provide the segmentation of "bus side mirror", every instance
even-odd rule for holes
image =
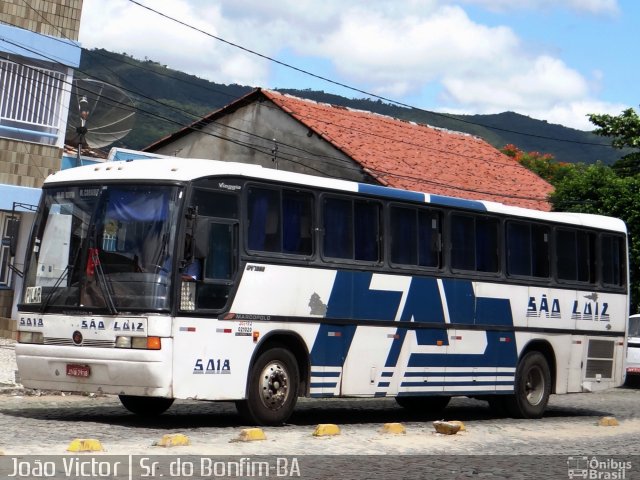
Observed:
[[[17,250],[17,246],[19,230],[20,220],[15,217],[8,219],[6,237],[10,238],[9,239],[9,253],[11,257],[15,257]]]

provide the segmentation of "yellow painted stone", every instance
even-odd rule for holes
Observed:
[[[104,451],[100,441],[96,439],[73,439],[66,451],[73,452],[81,452]]]
[[[620,424],[619,423],[615,417],[607,416],[600,418],[598,424],[600,426],[617,426]]]
[[[457,421],[453,420],[446,423],[448,423],[456,425],[459,425],[460,427],[459,431],[466,431],[466,428],[463,422],[461,421]]]
[[[155,446],[168,447],[182,446],[186,446],[190,445],[190,441],[187,435],[181,434],[165,434],[159,442],[154,443]]]
[[[241,430],[238,440],[243,442],[256,441],[266,440],[266,436],[263,430],[259,428],[250,428]]]
[[[381,433],[398,434],[406,434],[406,429],[403,424],[399,423],[385,423],[381,429]]]
[[[450,422],[440,421],[434,421],[433,425],[437,433],[448,435],[453,435],[460,431],[461,425]]]
[[[313,436],[331,436],[340,435],[340,429],[337,425],[333,424],[318,424],[314,432],[313,431]]]

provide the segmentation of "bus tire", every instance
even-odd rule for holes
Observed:
[[[551,375],[548,363],[546,359],[542,353],[535,351],[531,351],[524,356],[520,361],[516,370],[514,394],[505,397],[505,406],[511,417],[518,418],[541,418],[543,415],[548,402],[551,391]]]
[[[438,413],[445,409],[450,400],[450,396],[399,396],[394,398],[398,405],[408,410],[416,411],[420,411],[423,413]]]
[[[281,425],[291,416],[297,401],[299,386],[299,372],[297,363],[292,353],[284,348],[277,347],[269,349],[261,354],[253,364],[248,381],[247,395],[246,400],[235,402],[239,413],[248,421],[258,425],[271,426]]]
[[[123,406],[129,411],[137,415],[149,417],[160,415],[170,408],[174,401],[172,398],[135,396],[123,395],[119,395],[119,398]]]

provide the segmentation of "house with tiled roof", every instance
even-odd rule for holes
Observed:
[[[267,167],[369,183],[441,195],[499,202],[505,204],[547,211],[551,209],[547,197],[553,189],[551,185],[480,138],[465,134],[414,123],[377,114],[303,99],[264,89],[256,89],[243,97],[145,148],[146,152],[183,157],[214,159],[257,164]]]

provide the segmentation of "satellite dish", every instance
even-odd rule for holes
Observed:
[[[133,127],[135,113],[133,99],[121,89],[115,86],[98,80],[86,79],[77,79],[73,82],[67,127],[66,143],[78,147],[78,158],[80,158],[80,151],[83,147],[102,148],[121,139],[129,133]]]

